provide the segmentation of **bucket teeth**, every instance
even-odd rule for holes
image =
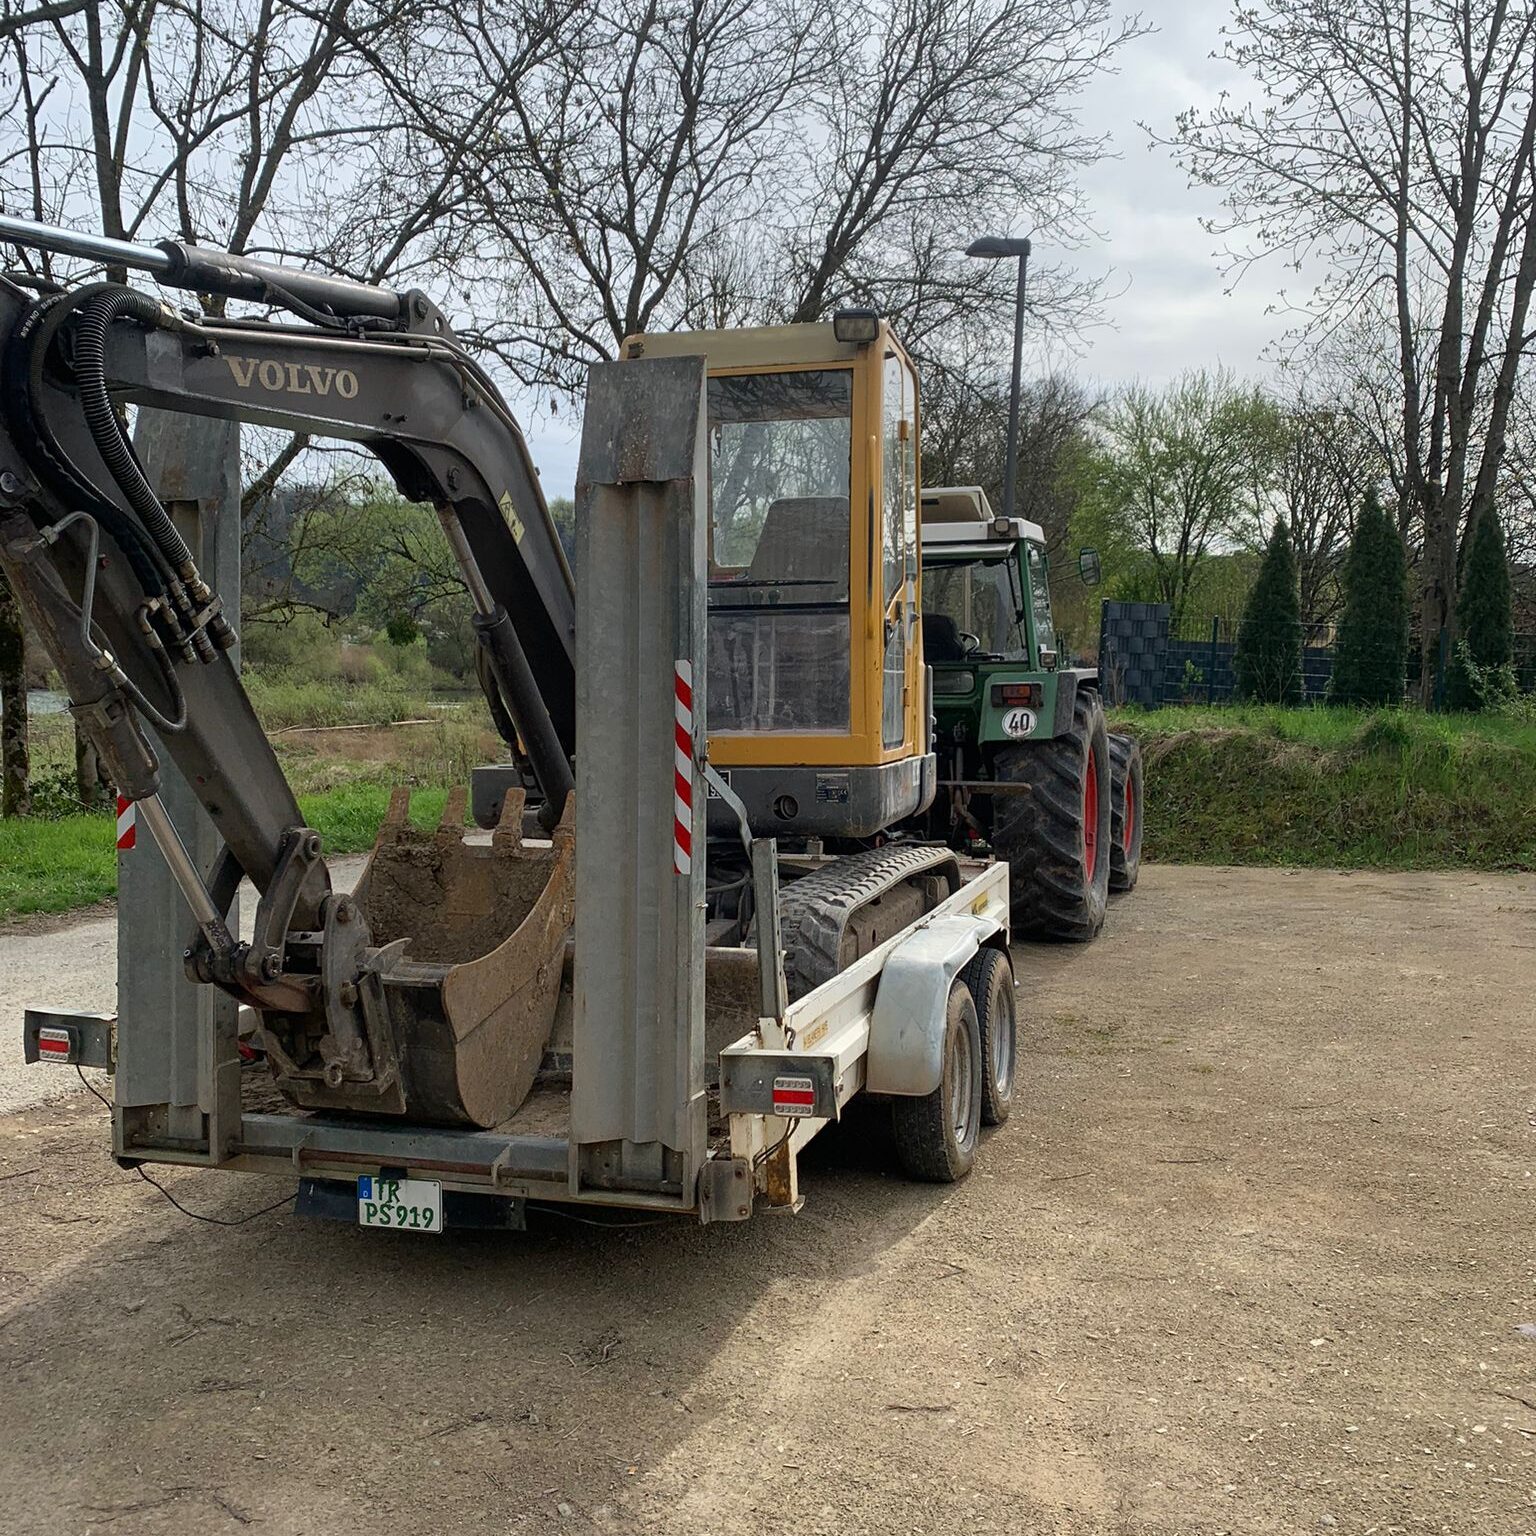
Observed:
[[[526,801],[525,791],[520,787],[514,787],[506,791],[497,824],[492,835],[493,846],[499,850],[521,844],[523,819]]]
[[[449,788],[437,830],[439,840],[462,841],[468,792],[464,785],[456,785]]]

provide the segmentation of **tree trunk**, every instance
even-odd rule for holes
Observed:
[[[0,815],[11,817],[25,815],[30,811],[30,774],[24,634],[20,612],[5,577],[0,573]]]

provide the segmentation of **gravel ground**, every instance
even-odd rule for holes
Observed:
[[[0,1115],[77,1092],[80,1086],[73,1071],[25,1066],[21,1041],[24,1011],[28,1008],[52,1008],[64,1011],[112,1012],[116,1006],[116,914],[110,903],[84,914],[36,917],[0,924]],[[336,887],[350,889],[365,862],[364,856],[346,856],[330,862]],[[255,909],[255,890],[247,883],[241,889],[242,932],[248,939]],[[103,1075],[92,1072],[86,1075],[102,1086]]]
[[[286,1210],[231,1228],[193,1222],[108,1157],[104,1111],[83,1093],[0,1119],[0,1527],[8,1536],[258,1531],[278,1536],[619,1532],[703,1536],[875,1533],[1190,1536],[1194,1533],[1429,1532],[1500,1536],[1536,1529],[1536,1338],[1532,1234],[1536,1080],[1530,1041],[1536,883],[1531,878],[1150,868],[1093,947],[1017,952],[1028,1038],[1018,1107],[960,1187],[917,1187],[893,1176],[880,1120],[855,1117],[817,1144],[800,1216],[709,1229],[673,1221],[613,1232],[536,1214],[527,1235],[414,1237],[301,1221]],[[271,1201],[282,1186],[250,1176],[166,1170],[163,1180],[191,1210],[232,1220]]]

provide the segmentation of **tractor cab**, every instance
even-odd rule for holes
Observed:
[[[921,497],[924,654],[933,674],[933,697],[939,749],[973,749],[985,743],[1052,736],[1057,648],[1051,612],[1044,533],[1040,526],[1024,519],[995,516],[981,487],[925,489]]]

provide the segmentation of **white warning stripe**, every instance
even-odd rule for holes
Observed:
[[[136,845],[136,814],[134,802],[119,794],[116,800],[116,847],[120,850],[132,850]]]
[[[693,825],[694,760],[692,689],[692,668],[690,660],[678,659],[675,664],[674,784],[674,872],[680,875],[690,874]]]

